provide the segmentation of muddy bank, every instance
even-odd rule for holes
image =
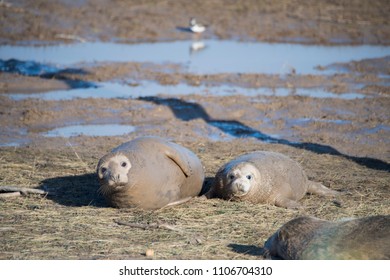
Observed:
[[[59,102],[36,100],[12,101],[5,97],[2,98],[2,114],[3,140],[6,144],[6,131],[12,131],[16,127],[22,131],[17,138],[40,138],[45,142],[44,133],[56,128],[74,125],[94,125],[115,124],[130,125],[136,127],[137,134],[158,134],[164,136],[183,139],[197,139],[205,141],[225,141],[230,139],[244,137],[257,138],[261,141],[279,142],[294,145],[291,143],[316,143],[352,156],[364,155],[387,161],[390,155],[388,148],[388,138],[390,131],[390,122],[388,118],[389,99],[386,97],[370,99],[368,104],[357,99],[351,100],[343,100],[335,98],[323,99],[296,96],[278,97],[268,97],[264,96],[246,97],[237,96],[219,97],[192,95],[183,97],[165,96],[161,95],[157,97],[143,97],[125,100],[109,99],[84,99]]]
[[[222,1],[132,1],[130,5],[129,1],[51,1],[39,0],[37,1],[4,1],[0,7],[0,38],[5,43],[14,43],[22,41],[48,42],[65,41],[77,41],[114,40],[129,42],[188,39],[192,35],[177,31],[179,27],[187,27],[190,16],[196,17],[200,21],[210,25],[209,31],[205,34],[205,38],[256,40],[272,42],[292,42],[318,44],[337,44],[341,43],[364,44],[390,44],[389,22],[390,4],[385,0],[366,1],[362,0],[329,2],[300,0],[296,1]]]

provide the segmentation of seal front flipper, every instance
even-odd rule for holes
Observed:
[[[161,209],[172,206],[178,205],[186,202],[193,198],[194,197],[186,197],[186,198],[176,201],[169,203],[163,207]]]
[[[304,207],[296,201],[286,198],[280,197],[279,198],[275,200],[275,206],[284,207],[284,208],[293,209],[301,209]]]
[[[187,159],[182,155],[173,149],[169,149],[169,148],[165,151],[165,155],[175,163],[182,171],[186,177],[190,177],[188,176],[192,175],[192,170]]]
[[[210,199],[215,198],[216,196],[215,191],[213,185],[204,195],[205,198]]]

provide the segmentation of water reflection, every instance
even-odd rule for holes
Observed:
[[[47,75],[55,73],[58,73],[62,70],[53,65],[46,64],[40,63],[33,61],[23,61],[15,59],[11,59],[7,60],[0,60],[0,72],[14,73],[27,76],[36,76]]]
[[[68,137],[84,135],[87,136],[115,136],[127,134],[135,131],[135,127],[128,125],[108,124],[103,125],[80,125],[68,126],[54,129],[47,132],[42,135],[49,137]]]
[[[104,42],[94,42],[49,46],[0,46],[0,59],[4,60],[13,59],[56,65],[71,65],[79,63],[114,62],[149,62],[157,64],[168,63],[175,63],[186,65],[189,72],[206,74],[221,73],[250,73],[281,74],[281,71],[285,71],[285,65],[289,65],[299,74],[314,74],[322,71],[315,68],[320,65],[325,66],[335,63],[342,63],[363,59],[383,57],[390,55],[390,47],[384,46],[363,45],[355,46],[325,46],[273,43],[225,41],[215,40],[200,40],[209,47],[202,49],[202,55],[191,57],[187,47],[192,45],[192,41],[183,41],[129,44],[123,44]],[[334,73],[330,71],[325,73]]]
[[[26,60],[26,61],[16,59],[0,60],[0,72],[15,73],[20,75],[27,76],[39,77],[45,79],[51,79],[60,80],[64,82],[71,88],[82,88],[95,87],[94,83],[77,79],[71,79],[67,78],[65,74],[73,74],[84,75],[88,73],[84,70],[79,68],[63,68],[55,66],[51,64],[40,63],[35,61]]]
[[[292,95],[318,98],[358,99],[368,97],[358,93],[350,93],[336,94],[328,92],[321,88],[246,88],[228,85],[212,86],[192,86],[187,84],[167,85],[163,85],[153,82],[145,81],[137,86],[132,86],[115,83],[97,83],[92,87],[79,89],[65,90],[57,90],[44,93],[36,93],[28,94],[24,93],[2,94],[3,96],[7,96],[15,100],[20,100],[32,98],[47,100],[69,100],[77,98],[136,98],[146,96],[157,96],[161,94],[172,95],[187,95],[194,94],[220,96],[232,96],[236,95],[249,96],[287,96]]]
[[[194,41],[191,43],[190,50],[190,54],[194,54],[200,51],[205,49],[206,48],[206,44],[202,41]]]

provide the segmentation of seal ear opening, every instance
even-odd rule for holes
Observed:
[[[167,157],[173,161],[182,171],[184,173],[185,177],[189,177],[191,174],[192,173],[188,163],[185,159],[178,154],[174,152],[170,151],[166,151],[165,153]]]

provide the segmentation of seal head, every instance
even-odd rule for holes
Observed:
[[[132,166],[130,160],[125,155],[121,154],[116,154],[112,156],[104,158],[100,161],[98,165],[97,172],[100,184],[99,190],[103,195],[115,190],[121,188],[129,183],[128,173]]]
[[[222,183],[225,189],[223,195],[225,199],[230,199],[234,197],[242,197],[246,195],[250,192],[254,185],[256,181],[260,180],[260,175],[257,168],[253,165],[249,163],[240,164],[232,168],[228,167],[227,169],[223,171],[224,176],[221,177]]]

